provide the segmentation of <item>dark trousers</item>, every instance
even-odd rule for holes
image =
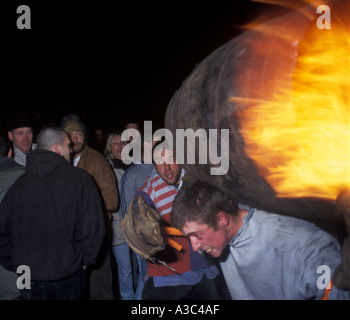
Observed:
[[[84,279],[83,270],[81,270],[71,276],[55,281],[31,281],[31,289],[24,289],[20,290],[21,298],[24,300],[82,300],[84,297]]]
[[[143,291],[142,300],[219,300],[220,298],[217,292],[217,289],[214,280],[209,279],[204,275],[201,281],[194,285],[187,285],[169,286],[155,287],[154,284],[153,277],[151,277],[145,282]]]
[[[91,300],[114,300],[113,288],[112,265],[111,259],[111,255],[113,255],[111,247],[112,239],[112,230],[110,222],[106,222],[106,233],[98,256],[97,261],[94,265],[88,267],[86,271],[86,299]]]

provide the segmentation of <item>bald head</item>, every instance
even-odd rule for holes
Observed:
[[[63,144],[63,143],[65,136],[67,136],[66,132],[62,129],[54,127],[49,127],[51,128],[46,128],[40,131],[37,138],[36,142],[39,149],[50,150],[51,150],[55,143],[56,144]]]
[[[56,127],[50,127],[42,130],[39,133],[36,141],[37,143],[38,149],[48,150],[59,154],[65,157],[67,161],[70,161],[70,155],[71,151],[70,144],[70,139],[67,133],[63,129]]]

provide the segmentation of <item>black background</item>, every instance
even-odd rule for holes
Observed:
[[[172,96],[196,65],[217,48],[242,32],[239,27],[266,12],[278,15],[280,10],[276,6],[252,2],[248,0],[210,1],[99,1],[63,0],[31,1],[1,0],[0,5],[1,81],[0,88],[1,124],[6,124],[7,117],[16,111],[23,111],[37,120],[39,125],[51,124],[58,125],[62,117],[68,113],[75,112],[83,116],[88,125],[108,130],[120,127],[126,117],[136,117],[140,120],[152,120],[155,126],[162,127],[166,108]],[[71,305],[49,302],[44,305],[30,303],[19,307],[9,303],[7,311],[27,317],[31,313],[46,317],[52,314],[65,316],[71,313]],[[237,317],[254,308],[272,316],[280,312],[271,313],[277,302],[244,302],[222,301],[211,303],[220,305],[220,314],[209,318],[222,318],[230,312]],[[136,302],[118,301],[119,305],[103,303],[95,304],[74,304],[77,315],[90,315],[97,310],[109,311],[106,316],[136,319],[129,312]],[[31,8],[31,30],[18,30],[16,23],[18,16],[16,10],[23,3]],[[289,316],[305,315],[305,303],[301,306],[279,301],[280,308],[287,307]],[[317,311],[325,315],[325,305],[314,302],[311,307],[313,317],[318,316]],[[169,302],[158,302],[151,305],[174,305]],[[339,312],[339,302],[336,307]]]
[[[266,11],[274,12],[275,6],[244,0],[218,1],[84,1],[21,1],[5,0],[1,5],[1,49],[2,53],[1,74],[1,102],[2,122],[5,123],[8,115],[16,111],[24,111],[34,119],[39,127],[43,125],[58,125],[63,116],[71,112],[80,114],[90,129],[100,127],[107,131],[113,129],[119,129],[127,118],[137,118],[142,124],[144,120],[153,120],[153,127],[159,128],[164,127],[164,117],[167,106],[172,96],[196,65],[217,48],[242,32],[240,27]],[[28,5],[31,10],[31,30],[19,30],[16,25],[17,18],[21,15],[15,11],[20,4]]]

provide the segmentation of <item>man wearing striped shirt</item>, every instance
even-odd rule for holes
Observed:
[[[158,263],[147,262],[147,272],[142,300],[176,300],[183,299],[214,300],[219,298],[214,280],[219,273],[215,264],[201,256],[199,253],[193,251],[188,238],[181,236],[177,236],[172,239],[182,246],[181,251],[177,251],[172,246],[167,245],[165,249],[155,255],[155,258],[166,263],[168,267]],[[154,153],[154,168],[144,185],[140,188],[140,192],[148,203],[156,208],[161,217],[161,228],[167,227],[171,227],[170,217],[174,200],[182,183],[185,172],[176,162],[172,150],[165,148],[160,149],[156,149]]]

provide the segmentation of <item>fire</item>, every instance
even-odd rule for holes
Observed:
[[[245,152],[255,162],[259,172],[272,187],[275,191],[278,197],[314,197],[335,200],[342,189],[350,189],[350,34],[348,25],[342,21],[332,18],[332,28],[328,30],[320,30],[315,26],[310,28],[304,40],[293,44],[298,46],[296,63],[293,75],[287,74],[278,79],[266,79],[274,82],[274,91],[269,100],[264,101],[253,99],[249,106],[237,112],[240,126],[240,131],[245,143]],[[237,102],[241,101],[239,97],[232,97],[231,101]],[[272,32],[263,29],[260,32]],[[289,36],[284,33],[281,37]]]

